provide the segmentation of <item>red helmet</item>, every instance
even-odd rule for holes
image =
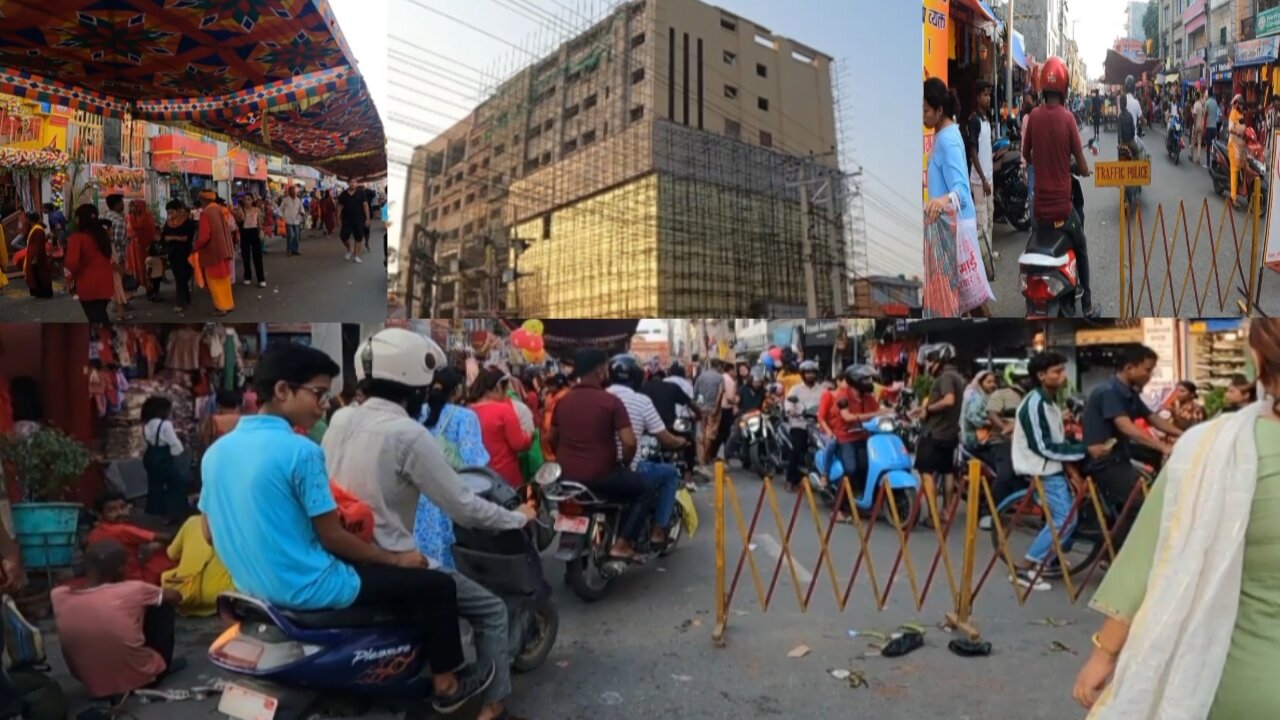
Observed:
[[[1046,60],[1041,69],[1040,76],[1040,84],[1042,92],[1052,92],[1057,93],[1065,98],[1067,95],[1070,82],[1070,75],[1066,64],[1060,57],[1052,56]]]

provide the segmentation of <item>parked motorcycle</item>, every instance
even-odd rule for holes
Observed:
[[[611,590],[614,581],[630,568],[627,562],[610,558],[610,551],[616,541],[623,516],[631,504],[596,495],[584,484],[561,478],[558,464],[548,463],[543,468],[552,467],[539,480],[548,501],[556,505],[554,529],[561,534],[555,557],[565,563],[565,582],[578,597],[587,602],[599,601]],[[666,543],[655,547],[650,540],[654,523],[652,513],[646,508],[639,539],[633,548],[646,562],[672,553],[682,537],[686,521],[683,506],[677,502],[666,532]]]
[[[993,144],[993,190],[994,222],[1005,222],[1019,231],[1026,231],[1030,226],[1031,221],[1028,198],[1028,189],[1022,168],[1020,153],[1017,147],[1011,144],[1008,138],[1001,138]]]
[[[1170,114],[1168,124],[1166,130],[1166,151],[1170,158],[1174,160],[1175,164],[1180,164],[1180,157],[1185,144],[1182,135],[1182,121],[1177,113]]]
[[[1063,229],[1064,223],[1045,223],[1037,226],[1028,241],[1024,254],[1019,257],[1020,285],[1026,304],[1028,318],[1075,317],[1080,283],[1074,245],[1071,236]],[[1085,217],[1083,192],[1073,160],[1072,165],[1072,186],[1073,206],[1083,222]],[[1090,140],[1088,147],[1093,150],[1095,141]]]
[[[311,716],[316,706],[332,695],[366,700],[375,697],[420,702],[430,699],[432,685],[425,669],[424,639],[400,609],[361,607],[315,611],[286,610],[249,595],[232,592],[218,596],[218,614],[232,625],[209,647],[208,656],[212,664],[237,676],[225,685],[218,711],[237,720],[291,720]],[[534,523],[521,530],[494,532],[456,528],[458,542],[452,550],[460,572],[485,586],[506,602],[512,622],[513,671],[531,671],[543,664],[554,646],[560,619],[537,552],[550,543],[550,528]],[[459,476],[484,498],[513,509],[522,502],[515,489],[486,467],[462,470]],[[466,657],[475,657],[471,626],[461,621]],[[540,500],[540,492],[534,486],[525,491]]]
[[[1255,180],[1261,182],[1261,207],[1266,208],[1269,194],[1269,180],[1265,162],[1265,149],[1252,128],[1247,128],[1245,135],[1245,141],[1247,150],[1244,165],[1240,168],[1241,178],[1239,187],[1243,188],[1245,197],[1251,197]],[[1209,171],[1213,182],[1215,193],[1221,195],[1230,192],[1230,183],[1231,173],[1227,140],[1214,140],[1209,156]]]
[[[855,480],[850,482],[854,493],[853,504],[861,513],[869,513],[873,508],[877,492],[887,479],[897,509],[899,520],[904,523],[914,516],[919,520],[920,480],[913,468],[912,458],[898,435],[898,422],[894,417],[885,415],[865,422],[862,426],[870,435],[867,444],[867,474],[860,493]],[[834,504],[840,492],[840,482],[844,474],[843,465],[835,454],[836,445],[833,439],[824,442],[817,452],[809,474],[810,484],[827,504]],[[887,496],[881,503],[881,516],[886,522],[893,523],[892,509]]]

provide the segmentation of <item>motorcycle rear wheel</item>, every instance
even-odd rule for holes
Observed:
[[[565,582],[578,597],[585,602],[594,602],[604,598],[612,588],[613,578],[604,577],[589,552],[576,560],[566,563],[565,576]]]
[[[666,557],[673,553],[683,535],[684,525],[684,511],[682,506],[678,502],[674,507],[672,518],[672,524],[667,533],[667,545],[659,552],[659,557]]]
[[[911,532],[920,521],[921,511],[919,494],[916,489],[906,488],[892,490],[893,498],[899,518],[902,523],[904,532]],[[882,502],[881,516],[888,525],[894,525],[893,512],[887,497]]]
[[[530,622],[534,623],[533,633],[514,660],[511,668],[518,673],[532,672],[542,666],[554,647],[560,622],[558,608],[550,595],[537,601]]]

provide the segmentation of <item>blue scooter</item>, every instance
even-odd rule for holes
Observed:
[[[862,426],[870,435],[867,444],[867,476],[860,493],[853,486],[853,504],[859,511],[866,513],[872,510],[878,490],[886,479],[893,495],[899,518],[904,524],[915,512],[920,500],[920,479],[913,469],[912,460],[899,434],[898,420],[891,416],[882,416],[864,422]],[[835,454],[835,440],[829,440],[818,450],[809,478],[812,486],[828,504],[834,504],[840,492],[840,480],[844,475],[843,465]],[[893,514],[887,496],[881,503],[881,516],[886,522],[893,523]],[[827,472],[823,474],[820,470],[825,468]]]
[[[237,676],[225,683],[218,711],[236,720],[308,718],[331,696],[368,703],[370,698],[420,705],[431,698],[432,686],[426,670],[426,641],[400,609],[366,607],[300,612],[281,608],[242,593],[223,593],[217,600],[219,616],[232,624],[207,651],[212,664]],[[556,640],[559,618],[538,554],[548,546],[553,536],[540,521],[520,530],[493,532],[456,528],[458,536],[453,551],[459,571],[488,588],[506,602],[511,621],[512,670],[529,672],[544,663]],[[512,509],[523,502],[516,490],[486,467],[461,470],[458,477],[479,496]],[[461,620],[464,651],[469,660],[475,656],[470,625]],[[540,484],[530,487],[543,507]]]

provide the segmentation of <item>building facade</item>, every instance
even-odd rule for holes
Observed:
[[[694,312],[730,315],[764,314],[770,306],[803,307],[812,287],[824,312],[846,310],[845,243],[837,212],[846,197],[837,162],[836,132],[829,57],[738,16],[694,0],[633,0],[506,82],[463,121],[416,152],[406,197],[406,248],[428,244],[436,313],[516,312],[538,316],[673,316]],[[806,239],[813,247],[812,278],[803,265]]]
[[[1131,1],[1127,3],[1125,11],[1126,16],[1125,20],[1126,32],[1126,38],[1133,40],[1145,41],[1148,39],[1143,25],[1143,21],[1149,2],[1141,2]]]
[[[1027,55],[1040,63],[1049,56],[1066,57],[1070,29],[1067,24],[1068,6],[1067,0],[1020,0],[1014,4],[1014,26],[1024,36],[1024,48]]]

